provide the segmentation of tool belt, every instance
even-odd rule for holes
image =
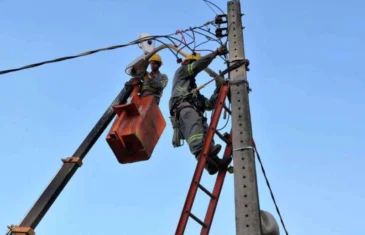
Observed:
[[[177,99],[174,104],[171,110],[171,115],[174,115],[178,117],[181,110],[188,107],[193,108],[199,115],[203,115],[203,114],[205,111],[205,106],[203,102],[198,98],[200,97],[194,97],[192,94],[188,94],[190,95],[184,97],[178,98]],[[183,103],[186,102],[190,104],[182,107],[178,107],[181,106],[179,105]]]

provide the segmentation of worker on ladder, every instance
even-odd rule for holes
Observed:
[[[207,120],[203,115],[206,110],[211,110],[215,107],[215,103],[218,96],[220,86],[224,81],[222,77],[218,77],[216,80],[216,88],[213,94],[209,99],[204,96],[198,91],[194,92],[197,87],[195,77],[211,63],[215,59],[217,55],[223,55],[228,53],[228,52],[225,46],[220,46],[217,50],[202,57],[199,53],[195,53],[188,55],[176,72],[173,81],[172,94],[169,102],[169,106],[171,117],[171,121],[174,129],[173,146],[178,147],[182,145],[181,140],[185,139],[189,146],[190,152],[198,159],[203,148],[205,137],[208,127]],[[214,141],[212,142],[208,158],[214,161],[212,163],[208,160],[205,167],[209,174],[213,175],[217,173],[219,169],[226,169],[232,160],[231,158],[225,158],[221,159],[217,156],[221,148],[221,144],[214,145]]]

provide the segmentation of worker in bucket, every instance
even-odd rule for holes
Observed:
[[[139,95],[142,97],[149,96],[153,95],[158,106],[163,93],[163,91],[167,84],[168,80],[167,75],[160,72],[159,69],[162,65],[162,61],[161,57],[157,54],[153,54],[148,61],[152,72],[143,71],[144,75],[142,76],[137,76],[132,78],[124,84],[127,86],[133,86],[138,84],[140,88],[139,91]],[[144,68],[147,69],[148,65],[147,63]]]
[[[150,59],[149,61],[151,70],[151,72],[147,72],[143,79],[143,80],[140,91],[140,96],[144,97],[145,96],[153,95],[155,98],[157,104],[159,104],[161,98],[163,94],[163,91],[167,84],[168,80],[168,79],[167,75],[160,72],[159,69],[162,65],[162,61],[161,57],[157,54],[154,54]]]
[[[194,91],[197,87],[195,77],[211,63],[215,59],[217,55],[223,55],[228,53],[226,46],[220,46],[217,50],[202,57],[199,53],[195,53],[188,55],[176,72],[174,76],[172,87],[172,94],[169,103],[169,107],[171,116],[170,118],[174,129],[173,144],[174,147],[178,147],[182,145],[182,140],[185,139],[189,146],[190,151],[195,157],[198,160],[203,147],[205,137],[208,127],[207,120],[203,115],[206,110],[212,110],[215,106],[216,99],[217,99],[220,87],[224,80],[222,77],[215,78],[216,88],[213,94],[209,99],[202,95],[199,91],[195,92]],[[219,144],[215,145],[213,140],[208,157],[214,162],[210,163],[209,158],[205,167],[209,174],[213,175],[217,173],[219,169],[226,170],[233,158],[225,158],[221,159],[217,156],[222,147]]]

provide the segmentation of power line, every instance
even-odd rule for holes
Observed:
[[[208,4],[210,4],[217,8],[218,9],[224,14],[225,14],[223,10],[214,3],[208,0],[203,0],[212,11],[217,15],[218,15],[214,9]]]
[[[286,235],[290,235],[289,234],[284,223],[282,216],[279,209],[276,201],[269,181],[260,156],[257,150],[257,148],[255,142],[253,141],[254,152],[255,152],[259,161],[261,168],[262,171],[271,195],[271,197],[275,206],[277,212],[280,218],[280,220],[284,230],[285,230]]]
[[[133,45],[149,40],[153,40],[159,38],[166,38],[171,40],[172,39],[179,41],[187,47],[190,49],[189,44],[193,43],[194,41],[190,43],[183,42],[171,36],[177,33],[170,33],[172,34],[162,35],[158,35],[146,37],[138,40],[135,40],[125,44],[116,45],[99,49],[89,51],[79,54],[71,56],[62,57],[55,59],[32,64],[17,68],[4,70],[0,71],[0,75],[18,71],[32,68],[44,65],[46,64],[55,63],[80,57],[86,56],[103,51],[106,51],[113,50]],[[200,26],[193,27],[187,28],[189,29],[182,30],[179,32],[185,33],[188,31],[193,31],[196,29],[203,28],[201,27],[207,26],[213,23],[213,21],[209,21],[204,24]]]

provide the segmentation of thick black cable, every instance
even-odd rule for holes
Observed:
[[[192,40],[193,38],[193,36],[186,32],[183,33],[187,35],[191,38]]]
[[[194,43],[193,51],[194,50],[196,49],[196,40],[194,30],[191,30],[193,37],[193,39],[192,39]]]
[[[164,45],[172,52],[174,56],[178,59],[177,53],[171,49],[171,48],[167,46],[167,44],[162,41],[158,39],[154,39]]]
[[[209,30],[203,28],[199,28],[199,29],[212,35],[215,37],[217,42],[221,45],[223,45],[223,43],[220,38],[217,38],[216,35]],[[205,35],[207,34],[201,33],[203,35],[208,38],[210,36]]]
[[[183,43],[184,47],[180,48],[176,54],[178,54],[180,50],[181,50],[186,47],[187,48],[191,51],[193,51],[193,50],[190,46],[193,42],[193,41],[188,43],[187,44],[185,40],[185,42],[181,41],[180,41],[182,45]],[[168,37],[171,38],[175,40],[179,40],[171,36]]]
[[[207,38],[208,40],[208,38],[212,40],[218,42],[216,43],[220,44],[220,41],[218,39],[214,38],[211,37],[201,32],[197,31],[194,32],[198,34],[199,34]]]
[[[286,235],[290,235],[289,234],[284,223],[282,216],[279,209],[276,201],[269,181],[260,156],[255,143],[254,144],[254,148],[258,159],[260,164],[261,168],[262,171],[271,195],[271,197],[275,206],[277,212],[280,218],[280,220],[284,230],[285,230]]]
[[[228,114],[227,120],[225,124],[222,128],[218,129],[218,131],[221,131],[222,130],[228,125],[230,118],[231,115]],[[231,103],[229,103],[229,109],[228,107],[229,111],[231,107]]]
[[[187,44],[183,44],[185,45],[177,50],[179,51],[175,52],[178,53],[186,47],[192,52],[194,51],[188,46],[194,42],[191,42]]]
[[[144,39],[135,40],[128,43],[103,48],[89,51],[79,54],[71,56],[62,57],[55,59],[32,64],[17,68],[0,71],[0,75],[4,74],[18,71],[32,68],[40,66],[47,64],[59,62],[89,55],[103,51],[107,51],[125,47],[132,45],[134,45],[148,40],[152,40],[163,37],[168,37],[173,35],[176,33],[170,33],[172,34],[162,35],[158,35],[142,38]],[[213,23],[210,21],[202,25],[203,26],[198,26],[184,30],[181,32],[186,32],[199,27],[203,27]]]
[[[198,44],[196,47],[197,48],[200,46],[205,44],[213,40],[209,39],[205,41]]]

